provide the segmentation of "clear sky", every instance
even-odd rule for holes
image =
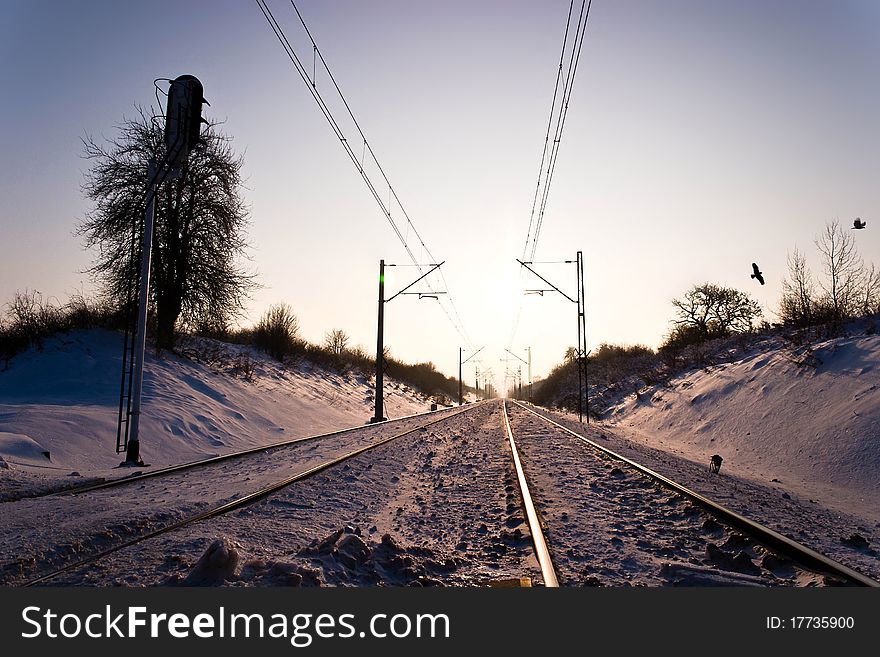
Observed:
[[[554,261],[586,254],[588,347],[604,342],[659,344],[673,312],[669,301],[697,282],[710,281],[752,292],[773,321],[788,251],[797,246],[814,257],[813,238],[829,219],[867,219],[869,229],[855,233],[863,256],[880,264],[880,2],[864,1],[594,0],[536,259]],[[26,287],[63,300],[77,288],[92,289],[84,270],[91,259],[72,232],[83,214],[81,136],[114,134],[114,125],[137,104],[153,103],[153,78],[193,74],[203,81],[211,118],[221,119],[245,160],[253,265],[264,287],[254,294],[245,323],[256,320],[269,304],[283,300],[295,308],[306,339],[321,341],[326,330],[342,328],[370,351],[375,345],[377,261],[408,263],[406,254],[254,3],[244,0],[158,0],[153,2],[0,0],[0,119],[0,303]],[[298,6],[415,226],[438,259],[472,345],[485,347],[478,358],[503,381],[505,346],[523,355],[532,346],[535,376],[544,375],[576,341],[575,307],[559,295],[522,296],[521,288],[541,285],[522,276],[514,259],[522,255],[569,2],[565,1],[298,0]],[[386,306],[386,344],[403,360],[432,362],[455,376],[461,339],[436,301],[404,295]],[[309,52],[288,1],[269,2],[299,52]],[[544,265],[539,271],[574,295],[575,273],[571,265]],[[388,270],[388,295],[411,281],[413,268]],[[768,281],[762,288],[749,278],[751,261],[759,262]]]

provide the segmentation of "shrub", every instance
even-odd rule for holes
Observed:
[[[264,351],[277,360],[284,361],[285,357],[293,354],[298,338],[299,327],[297,318],[289,305],[281,303],[270,307],[262,317],[253,332],[253,345]]]
[[[682,299],[673,299],[672,303],[675,307],[677,317],[672,320],[675,326],[696,330],[703,340],[728,336],[735,333],[752,332],[755,322],[762,314],[759,304],[747,294],[732,288],[728,288],[709,283],[696,285],[686,292]]]
[[[12,357],[32,346],[42,350],[43,339],[57,333],[62,333],[77,329],[104,328],[117,328],[122,326],[122,313],[108,305],[88,299],[80,293],[75,293],[65,305],[44,300],[42,294],[34,289],[16,292],[11,301],[6,304],[6,317],[0,319],[0,358],[5,369]]]

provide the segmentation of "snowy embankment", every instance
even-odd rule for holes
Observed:
[[[671,380],[667,386],[656,386],[632,396],[611,411],[609,424],[628,438],[707,465],[712,454],[723,456],[722,475],[726,472],[769,485],[835,509],[880,522],[880,336],[866,335],[834,339],[794,350],[779,341],[772,349],[763,349],[736,362],[689,372]]]
[[[141,426],[141,456],[153,467],[178,463],[251,447],[363,424],[373,415],[373,382],[359,375],[328,372],[303,363],[294,371],[249,348],[207,340],[190,340],[183,348],[195,356],[194,361],[166,353],[159,358],[151,350],[146,358]],[[0,377],[0,481],[20,489],[30,483],[76,473],[104,476],[122,460],[115,452],[117,415],[121,369],[122,334],[102,330],[76,331],[46,340],[42,351],[32,349],[14,358]],[[430,401],[403,384],[386,381],[385,399],[386,415],[392,418],[429,410]]]

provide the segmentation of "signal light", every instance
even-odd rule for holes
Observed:
[[[206,143],[200,138],[201,123],[208,123],[201,117],[202,105],[206,102],[203,96],[203,87],[201,83],[194,75],[182,75],[173,80],[170,86],[166,113],[165,142],[169,155],[175,154],[173,165],[185,160],[190,149],[199,144]]]

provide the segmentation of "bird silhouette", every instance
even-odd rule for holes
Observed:
[[[854,221],[853,224],[853,228],[851,229],[857,229],[855,230],[864,229],[866,226],[866,222],[862,221],[861,219],[857,217]]]
[[[756,263],[752,263],[753,273],[750,278],[757,279],[763,286],[765,283],[762,273],[759,269],[758,265]]]

